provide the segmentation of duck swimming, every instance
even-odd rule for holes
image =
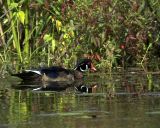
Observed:
[[[13,74],[11,75],[14,76],[21,78],[23,83],[26,83],[31,82],[29,83],[36,82],[72,82],[78,79],[82,79],[83,77],[83,72],[87,71],[88,70],[92,71],[96,71],[96,69],[93,65],[92,61],[89,59],[84,59],[80,61],[79,61],[75,67],[75,68],[71,70],[72,69],[66,69],[62,67],[55,66],[44,68],[30,70],[26,70],[21,73]]]

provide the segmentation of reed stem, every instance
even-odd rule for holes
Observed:
[[[24,48],[24,56],[25,54],[27,61],[29,57],[29,52],[30,54],[29,49],[29,37],[30,39],[29,30],[29,7],[28,3],[29,5],[29,0],[26,0],[25,9],[25,23],[24,21],[25,29],[25,35]]]
[[[18,56],[20,60],[21,63],[22,61],[22,56],[21,52],[20,43],[18,39],[18,34],[17,36],[15,24],[16,20],[14,20],[13,15],[13,13],[11,9],[9,12],[10,21],[13,35],[13,45],[14,43],[18,54]],[[11,0],[7,0],[7,5],[10,6],[11,2]]]

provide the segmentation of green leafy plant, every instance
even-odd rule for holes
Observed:
[[[23,0],[19,1],[15,0],[8,0],[4,2],[1,2],[2,6],[0,13],[0,32],[1,48],[0,52],[3,59],[7,59],[4,54],[7,50],[9,56],[15,60],[20,62],[24,67],[32,65],[36,65],[35,62],[39,64],[43,63],[46,65],[53,65],[51,64],[62,65],[68,67],[72,67],[77,59],[85,54],[98,54],[101,59],[97,65],[98,68],[106,71],[110,71],[115,67],[140,66],[149,64],[159,57],[159,47],[160,35],[159,30],[160,26],[159,15],[160,3],[156,0],[151,1],[145,0],[139,1],[125,0],[121,1],[117,0],[110,1],[110,0],[103,1],[95,0],[91,1],[85,0],[78,0],[74,1],[72,0],[66,1],[62,0],[54,1],[46,0],[48,1],[40,0],[33,1],[27,0]]]

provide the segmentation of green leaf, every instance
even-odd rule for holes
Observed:
[[[48,34],[45,34],[43,39],[44,39],[45,42],[50,42],[52,40],[52,36]]]
[[[12,2],[9,6],[10,9],[17,8],[18,7],[18,3]]]
[[[24,24],[25,17],[25,13],[23,11],[19,11],[17,14],[19,19],[22,24]]]
[[[61,31],[62,27],[62,22],[58,20],[56,20],[56,29],[59,31]]]
[[[36,0],[39,4],[43,4],[44,2],[44,0]]]
[[[54,52],[55,48],[55,43],[56,43],[55,39],[52,39],[52,52]]]

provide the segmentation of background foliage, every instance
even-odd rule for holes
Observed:
[[[0,64],[3,70],[7,68],[16,68],[19,70],[18,64],[21,67],[26,68],[39,65],[59,65],[72,68],[78,58],[87,57],[97,60],[97,68],[107,71],[119,66],[121,67],[145,65],[149,65],[156,61],[156,69],[160,69],[158,64],[160,53],[160,4],[160,0],[121,0],[123,1],[115,0],[33,0],[35,1],[27,0],[8,0],[6,1],[0,0],[1,7],[0,10]]]

